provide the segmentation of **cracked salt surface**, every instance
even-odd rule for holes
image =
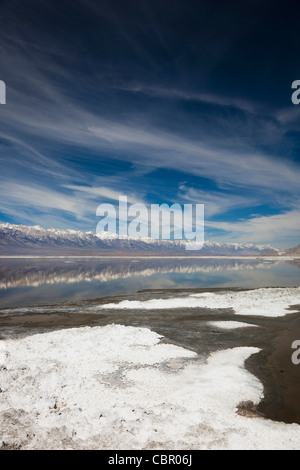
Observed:
[[[214,352],[205,363],[195,353],[181,347],[160,342],[161,336],[145,328],[116,325],[102,327],[69,329],[39,334],[17,339],[10,339],[0,342],[0,384],[2,392],[0,396],[1,441],[10,446],[25,449],[61,449],[65,448],[82,449],[249,449],[295,449],[299,447],[300,425],[278,423],[258,417],[250,418],[236,414],[239,402],[252,401],[255,405],[262,399],[263,385],[244,368],[244,360],[260,350],[250,347],[240,347],[229,350]]]
[[[208,292],[196,294],[195,293],[184,297],[176,297],[160,299],[152,299],[144,301],[130,301],[126,300],[118,303],[111,303],[102,305],[97,308],[101,309],[143,309],[147,310],[164,309],[189,308],[228,309],[233,309],[235,314],[240,315],[253,315],[271,317],[278,317],[297,312],[297,310],[288,310],[289,305],[293,305],[300,304],[300,287],[292,288],[263,288],[245,291],[234,291]]]

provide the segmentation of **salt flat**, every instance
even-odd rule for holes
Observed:
[[[300,426],[296,424],[283,424],[257,417],[248,417],[237,414],[237,407],[241,402],[250,401],[256,404],[261,400],[263,392],[262,384],[244,368],[244,361],[260,349],[249,347],[240,347],[215,352],[205,361],[189,350],[170,344],[163,344],[159,335],[147,328],[113,325],[67,329],[0,341],[0,381],[1,389],[0,418],[2,424],[0,438],[7,446],[25,449],[258,449],[295,449],[299,447]]]
[[[195,293],[181,297],[157,298],[144,301],[131,301],[125,300],[118,303],[110,303],[99,306],[99,309],[139,309],[144,310],[184,308],[233,309],[234,313],[238,315],[251,315],[269,317],[278,317],[297,312],[297,310],[288,309],[290,305],[296,305],[300,303],[300,287],[290,287],[288,288],[262,288],[245,291],[236,291],[226,290],[215,293],[213,292]]]

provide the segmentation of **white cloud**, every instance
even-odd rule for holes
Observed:
[[[137,93],[142,93],[163,98],[167,98],[182,99],[188,101],[200,102],[223,106],[231,106],[250,113],[255,112],[255,105],[251,102],[242,99],[224,96],[211,93],[187,91],[183,89],[167,88],[156,86],[145,85],[140,83],[141,84],[130,84],[126,86],[119,86],[116,88]]]
[[[1,138],[11,143],[11,161],[4,155],[2,160],[15,166],[13,180],[3,164],[0,189],[2,210],[9,214],[18,214],[17,207],[37,209],[48,213],[50,218],[58,210],[71,214],[78,219],[87,220],[88,214],[94,214],[96,205],[102,202],[96,199],[100,196],[107,199],[118,200],[120,187],[127,194],[131,183],[130,178],[136,169],[146,169],[152,170],[164,168],[213,180],[219,188],[224,189],[224,195],[184,187],[180,188],[179,197],[190,202],[205,203],[207,216],[216,215],[235,208],[252,206],[261,201],[266,204],[276,201],[277,207],[284,207],[284,200],[292,199],[299,189],[300,166],[289,160],[276,158],[266,153],[257,151],[255,144],[248,142],[242,146],[223,133],[210,138],[209,143],[200,133],[191,138],[185,132],[185,128],[171,131],[158,124],[149,111],[146,117],[141,113],[133,116],[125,111],[119,115],[109,115],[89,109],[88,103],[71,98],[69,91],[59,85],[61,77],[66,84],[75,80],[64,67],[59,67],[50,60],[42,71],[17,48],[7,43],[6,47],[0,46],[7,73],[13,79],[9,86],[10,105],[5,107],[5,113],[1,119]],[[262,241],[299,236],[299,215],[297,205],[293,203],[294,210],[274,216],[253,218],[233,223],[225,222],[205,222],[208,226],[225,231],[232,239],[246,237],[251,241]],[[79,170],[72,169],[61,150],[63,144],[83,147],[96,162],[101,158],[125,162],[132,165],[129,172],[121,177],[98,177],[87,172],[81,177]],[[254,108],[246,101],[202,93],[189,93],[179,90],[145,86],[141,91],[153,94],[240,108],[251,113]],[[283,124],[298,116],[299,110],[294,108],[280,111],[277,117]],[[127,196],[130,203],[143,202],[149,188],[146,182],[143,194],[132,191]],[[36,184],[35,177],[36,172],[45,177],[43,183]],[[31,177],[22,175],[25,167],[31,170]],[[242,195],[243,190],[253,194],[250,200]],[[241,191],[241,195],[225,194],[227,188],[231,192]],[[54,185],[52,180],[46,181],[47,177],[60,178]],[[54,82],[49,79],[48,71],[57,78]],[[221,145],[223,137],[227,139],[226,147]],[[70,181],[83,182],[81,186]],[[166,180],[164,191],[169,186]],[[32,218],[36,217],[32,209]],[[139,120],[140,115],[145,119]]]
[[[49,170],[47,160],[39,149],[38,144],[28,143],[34,137],[39,139],[44,138],[56,144],[67,144],[80,146],[90,151],[104,151],[108,158],[126,161],[139,167],[158,168],[166,168],[212,179],[220,186],[228,186],[252,188],[258,188],[263,192],[267,189],[292,192],[297,188],[300,177],[299,165],[274,158],[270,155],[258,151],[248,143],[241,151],[235,141],[225,147],[221,145],[223,135],[217,136],[208,143],[201,137],[190,138],[186,136],[184,127],[180,132],[170,131],[154,125],[150,115],[142,123],[130,115],[124,117],[114,116],[109,119],[102,114],[91,111],[85,103],[78,103],[50,82],[48,78],[32,67],[32,75],[26,75],[26,83],[34,92],[30,99],[30,107],[24,94],[11,87],[10,91],[12,106],[8,107],[2,120],[2,136],[18,146],[27,147],[26,152],[27,157],[37,165],[38,153],[43,156],[39,164],[43,165],[44,171],[62,172],[61,166],[55,164],[55,159],[50,157]],[[28,157],[30,151],[29,144],[32,149],[31,157]],[[15,135],[21,136],[16,141]]]
[[[117,191],[107,187],[102,186],[100,187],[96,187],[73,185],[64,185],[65,188],[74,191],[83,197],[87,197],[98,198],[99,204],[101,203],[100,197],[111,200],[119,201],[119,197],[125,195],[129,203],[136,204],[142,204],[145,202],[137,196],[130,194],[124,194],[124,191]]]
[[[259,204],[259,201],[254,196],[250,198],[232,194],[211,191],[207,191],[186,187],[183,183],[179,189],[178,198],[179,196],[180,201],[182,200],[186,202],[195,203],[201,204],[202,202],[205,206],[205,215],[210,217],[219,214],[223,214],[231,210],[238,208],[252,207]]]
[[[2,208],[6,210],[7,213],[14,213],[17,211],[21,215],[24,207],[28,207],[40,210],[41,211],[64,211],[72,215],[81,220],[86,220],[88,214],[94,211],[87,199],[79,198],[73,195],[69,195],[53,190],[39,186],[32,186],[9,182],[5,182],[1,184],[0,191],[2,202]]]
[[[292,210],[280,214],[269,216],[261,216],[252,218],[244,221],[230,222],[213,222],[206,219],[205,224],[208,227],[220,230],[227,232],[228,233],[218,238],[224,238],[231,241],[244,242],[264,243],[266,242],[282,245],[282,241],[284,241],[286,247],[292,246],[289,244],[299,244],[300,240],[300,210]]]
[[[276,113],[276,117],[282,124],[286,124],[290,122],[292,122],[296,120],[299,120],[300,116],[300,107],[296,106],[291,103],[292,104],[288,107],[281,109]]]

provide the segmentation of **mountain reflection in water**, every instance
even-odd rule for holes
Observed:
[[[25,258],[21,259],[1,259],[0,264],[0,308],[12,305],[33,304],[54,301],[75,301],[99,297],[115,293],[136,291],[142,289],[160,289],[210,287],[244,287],[248,288],[257,287],[299,285],[300,277],[299,264],[295,261],[285,261],[270,259],[209,259],[164,259],[152,258],[146,259],[130,258],[107,258],[103,259],[89,258],[46,258],[32,259]]]

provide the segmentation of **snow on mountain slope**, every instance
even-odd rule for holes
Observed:
[[[187,253],[185,249],[186,245],[196,243],[196,242],[181,240],[157,240],[149,238],[136,239],[131,237],[122,236],[109,232],[101,232],[97,234],[90,231],[84,232],[67,229],[45,229],[37,225],[35,226],[15,225],[7,223],[0,223],[0,254],[11,254],[14,252],[22,252],[45,250],[51,251],[56,250],[64,251],[75,250],[96,251],[120,251],[159,252],[176,252],[180,251]],[[268,245],[243,244],[233,243],[223,243],[206,241],[202,249],[194,251],[194,254],[198,254],[202,256],[214,255],[227,256],[254,255],[267,254],[278,255],[278,250]]]

